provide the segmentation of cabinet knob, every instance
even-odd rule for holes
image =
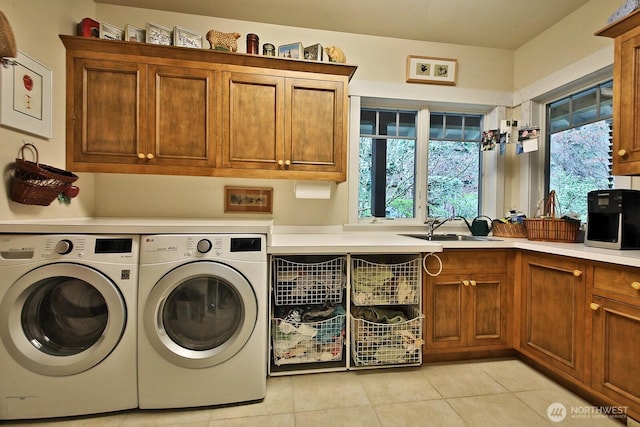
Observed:
[[[469,286],[470,283],[469,280],[463,280],[462,283],[464,286]]]
[[[599,310],[600,306],[600,304],[594,303],[590,303],[589,307],[590,307],[591,310],[595,311]]]
[[[632,288],[636,290],[640,290],[640,282],[632,282],[631,285]]]
[[[285,163],[285,166],[289,166],[291,165],[291,161],[290,160],[286,160],[284,163]]]
[[[575,270],[574,269],[573,274],[576,277],[580,277],[582,275],[582,271],[580,270]]]
[[[154,158],[154,155],[152,153],[148,153],[146,156],[147,159],[150,160]]]
[[[625,149],[620,149],[617,154],[618,154],[619,157],[625,157],[627,154]]]
[[[147,156],[143,153],[138,153],[138,158],[141,159],[145,159],[146,157]]]
[[[476,281],[474,280],[470,280],[471,287],[472,286],[476,287],[474,286],[476,286]]]
[[[277,160],[279,161],[277,162],[279,166],[283,166],[284,165],[284,161],[280,159],[281,160]]]

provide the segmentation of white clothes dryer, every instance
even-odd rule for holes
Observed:
[[[267,363],[267,316],[268,305],[266,236],[257,234],[208,234],[204,235],[153,235],[141,236],[138,342],[139,407],[143,409],[192,407],[234,403],[263,399],[266,391]]]
[[[27,419],[79,415],[137,408],[136,341],[136,322],[139,236],[49,235],[0,235],[0,391],[0,419]]]

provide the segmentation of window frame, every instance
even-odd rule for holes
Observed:
[[[428,151],[430,115],[431,111],[453,114],[481,115],[483,131],[491,120],[504,119],[504,116],[495,117],[496,110],[505,108],[492,106],[472,106],[445,104],[419,102],[407,100],[391,100],[370,98],[352,95],[350,101],[349,139],[348,186],[347,194],[348,202],[348,225],[377,225],[403,227],[424,226],[427,216],[427,177]],[[363,108],[417,111],[416,126],[416,165],[426,165],[422,167],[416,167],[415,213],[413,218],[380,218],[372,217],[362,218],[358,217],[360,113]],[[479,187],[480,207],[490,216],[495,214],[495,196],[491,197],[487,205],[486,193],[491,191],[486,185],[494,186],[498,189],[503,189],[503,171],[496,172],[500,176],[488,178],[485,173],[488,156],[481,152],[480,157],[481,170]],[[496,159],[491,156],[490,165],[495,168]],[[443,228],[457,225],[446,223]]]

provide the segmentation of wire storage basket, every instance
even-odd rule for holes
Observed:
[[[329,258],[325,257],[277,257],[273,259],[272,266],[274,277],[274,297],[276,306],[289,305],[322,304],[327,302],[340,303],[343,298],[343,289],[346,282],[345,265],[347,259],[343,256]]]
[[[15,164],[15,168],[11,182],[10,195],[11,200],[19,203],[33,205],[47,206],[54,200],[74,182],[79,178],[76,175],[70,172],[47,165],[39,163],[39,154],[37,149],[33,144],[27,143],[22,146],[20,153],[22,158],[16,158]],[[34,154],[35,158],[35,162],[25,160],[25,148],[30,149]]]
[[[293,321],[287,318],[272,318],[272,325],[273,355],[275,365],[279,365],[336,361],[342,361],[346,314],[339,314],[325,320],[306,322]]]
[[[422,362],[422,326],[424,317],[415,306],[397,307],[379,307],[355,307],[351,313],[351,346],[352,358],[355,366],[371,366],[405,364],[418,364]]]
[[[379,263],[373,259],[351,258],[351,300],[356,306],[375,305],[388,305],[397,304],[402,305],[417,304],[419,301],[421,281],[421,257],[411,256],[396,260],[399,262]]]
[[[525,219],[524,222],[528,240],[573,243],[578,242],[578,233],[580,225],[580,221],[574,221],[561,218],[556,218],[556,208],[555,210],[556,198],[555,191],[551,191],[545,207],[545,217],[539,218]]]

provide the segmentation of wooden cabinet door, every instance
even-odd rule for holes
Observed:
[[[470,276],[468,290],[468,323],[468,345],[476,347],[494,345],[506,345],[507,315],[507,295],[506,274],[475,274]]]
[[[138,160],[138,154],[145,146],[146,98],[146,66],[135,62],[117,61],[76,57],[73,61],[72,69],[68,82],[69,110],[67,131],[73,135],[66,135],[73,140],[74,144],[67,144],[67,168],[76,171],[102,171],[94,165],[103,164],[135,164]]]
[[[138,156],[145,164],[163,166],[206,167],[215,167],[215,159],[216,137],[219,133],[219,122],[215,120],[216,114],[216,71],[210,70],[173,66],[150,65],[148,69],[149,77],[149,117],[148,142],[144,151],[139,152]]]
[[[242,169],[257,169],[276,170],[284,168],[285,157],[284,134],[284,79],[279,77],[257,74],[226,72],[223,78],[223,105],[222,122],[223,126],[222,165],[227,168]]]
[[[346,125],[344,118],[345,84],[341,81],[326,81],[288,78],[286,82],[286,106],[287,116],[285,158],[289,170],[324,172],[342,172],[347,167],[344,163],[343,149],[345,149]]]
[[[452,274],[443,274],[436,277],[429,277],[427,285],[424,307],[425,317],[425,342],[426,350],[458,348],[466,347],[466,334],[464,330],[466,326],[465,322],[466,312],[465,306],[466,300],[465,296],[466,290],[463,285],[464,275]]]
[[[615,39],[614,86],[613,154],[613,175],[640,175],[640,118],[640,81],[637,70],[640,65],[640,28],[636,28]]]
[[[622,405],[628,406],[636,412],[640,412],[640,372],[638,368],[638,356],[640,352],[640,307],[626,304],[594,295],[593,302],[598,306],[592,306],[593,343],[592,354],[592,387]]]
[[[470,274],[445,274],[429,279],[425,299],[426,349],[444,349],[506,345],[506,321],[507,317],[506,284],[506,277],[502,274]]]
[[[582,381],[584,373],[585,311],[586,289],[584,275],[586,265],[583,261],[560,257],[553,257],[535,253],[523,255],[523,275],[521,331],[520,349],[526,354]]]

